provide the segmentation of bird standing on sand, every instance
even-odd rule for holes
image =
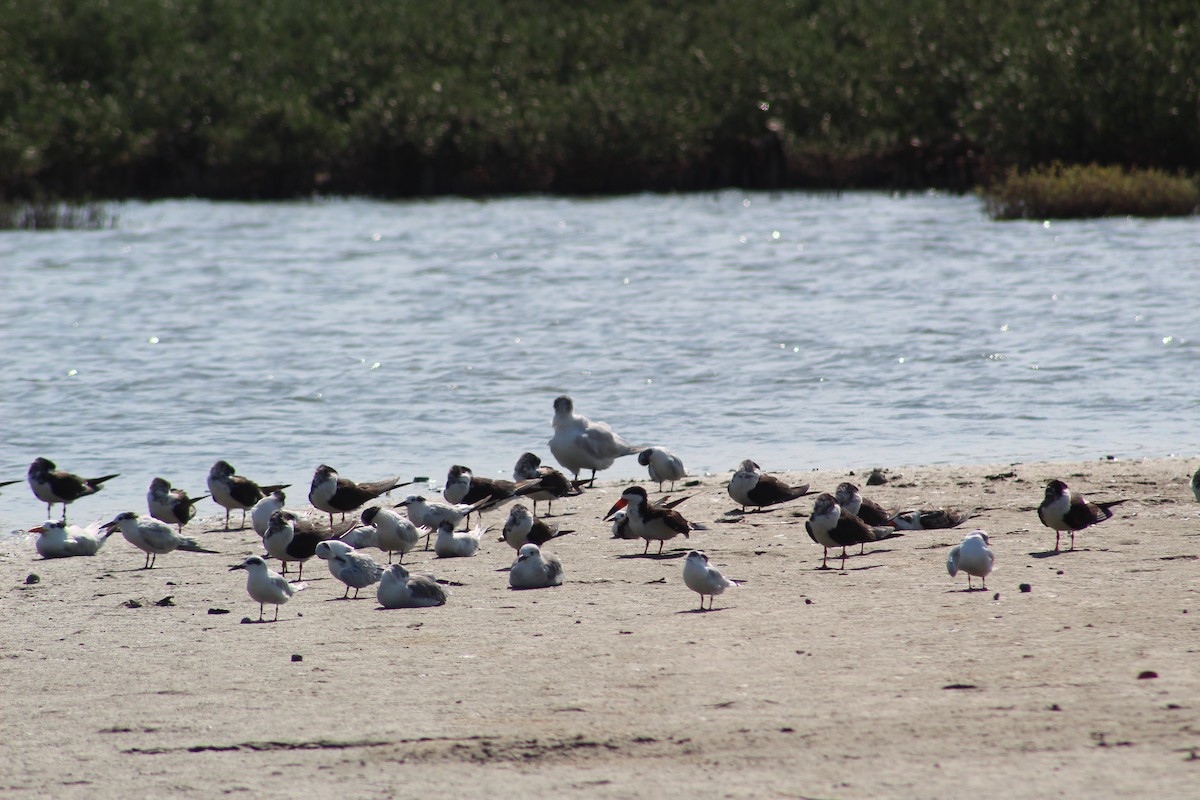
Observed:
[[[399,477],[361,484],[340,477],[336,470],[322,463],[315,471],[309,494],[309,499],[313,506],[328,513],[332,528],[334,512],[343,514],[356,510],[368,502],[398,487],[409,485],[413,481],[401,481]]]
[[[266,496],[276,491],[288,488],[289,485],[276,485],[262,486],[247,478],[235,474],[235,468],[224,460],[218,460],[210,469],[207,479],[207,486],[213,501],[226,509],[224,530],[229,530],[229,519],[231,510],[240,509],[242,513],[241,529],[245,527],[245,513]]]
[[[152,480],[147,493],[148,510],[151,516],[166,523],[176,525],[180,534],[183,528],[196,514],[195,504],[210,495],[203,495],[191,499],[184,490],[172,488],[170,482],[163,478],[157,477]]]
[[[727,491],[731,498],[741,505],[744,514],[747,506],[761,508],[786,502],[802,497],[809,493],[809,484],[789,486],[779,479],[762,471],[760,466],[751,460],[745,459],[733,475],[727,487]]]
[[[401,564],[405,554],[414,549],[421,536],[432,532],[426,528],[419,528],[409,519],[389,509],[373,506],[362,511],[361,520],[364,525],[374,525],[376,532],[375,546],[388,553],[390,565],[394,552],[399,552]]]
[[[671,491],[674,491],[674,483],[686,476],[686,471],[681,459],[670,451],[660,447],[650,447],[641,451],[638,455],[638,461],[640,465],[648,467],[649,478],[659,484],[659,492],[663,491],[662,485],[666,482],[671,482]]]
[[[532,542],[540,547],[550,540],[574,532],[570,530],[560,529],[558,525],[549,525],[538,518],[523,503],[515,503],[511,509],[502,531],[504,541],[515,550],[519,550],[525,543]]]
[[[270,569],[264,559],[259,556],[250,556],[240,564],[230,567],[230,571],[239,570],[246,570],[248,574],[246,588],[250,597],[261,604],[259,622],[264,622],[264,604],[274,604],[275,610],[274,622],[278,620],[279,606],[289,600],[302,587],[289,583],[284,577]]]
[[[79,498],[96,493],[102,488],[101,484],[120,475],[112,474],[95,478],[85,478],[56,468],[55,463],[45,458],[39,457],[32,462],[27,473],[27,479],[32,490],[36,497],[47,504],[47,517],[51,516],[52,505],[61,503],[63,507],[62,521],[66,521],[67,511],[66,506]]]
[[[558,462],[577,478],[581,470],[590,469],[592,473],[590,482],[594,482],[596,472],[611,467],[616,458],[638,453],[644,448],[632,446],[603,422],[593,422],[584,416],[575,414],[572,399],[563,394],[554,401],[553,436],[549,441],[550,450]]]
[[[714,567],[710,565],[708,556],[702,551],[692,550],[687,554],[683,568],[683,578],[687,587],[700,594],[700,611],[705,610],[704,601],[705,594],[710,596],[708,610],[712,610],[712,605],[715,595],[721,594],[728,588],[740,585],[726,578]]]
[[[263,544],[269,556],[279,559],[282,563],[282,572],[286,575],[288,562],[300,564],[297,580],[302,580],[303,563],[315,555],[319,543],[334,538],[339,534],[332,529],[327,529],[288,510],[280,510],[272,513],[269,519],[267,532],[263,539]],[[340,533],[345,533],[345,525]]]
[[[68,528],[66,522],[61,520],[48,520],[28,531],[39,534],[35,546],[39,554],[45,559],[96,555],[113,531],[110,529],[102,536],[97,535],[100,529],[97,524],[85,529],[74,526]]]
[[[394,564],[382,573],[376,593],[377,599],[382,606],[389,609],[442,606],[446,601],[446,592],[431,574],[412,574],[400,564]]]
[[[545,588],[562,585],[563,579],[563,570],[561,561],[556,555],[543,553],[537,545],[530,542],[521,546],[516,559],[511,566],[509,574],[509,586],[514,589],[528,589]]]
[[[284,510],[286,499],[284,492],[280,489],[272,492],[257,502],[250,510],[250,515],[253,528],[260,537],[266,537],[270,518],[274,512]]]
[[[658,553],[662,554],[664,542],[679,535],[690,538],[689,531],[695,527],[679,513],[670,508],[650,504],[645,489],[639,486],[633,486],[625,489],[618,500],[605,515],[604,519],[611,517],[619,510],[627,508],[627,521],[631,532],[646,541],[644,554],[648,554],[648,547],[651,540],[658,540],[660,544]]]
[[[120,514],[100,528],[110,533],[116,528],[120,529],[125,539],[139,549],[146,553],[146,562],[143,569],[153,569],[157,555],[169,553],[177,549],[191,552],[212,553],[218,552],[200,546],[194,539],[182,537],[167,524],[148,516],[138,516],[135,512],[127,511]]]
[[[986,577],[993,571],[994,555],[989,546],[990,540],[986,533],[979,528],[964,536],[963,542],[952,548],[945,563],[950,577],[955,577],[960,570],[968,574],[968,591],[973,590],[972,577],[981,577],[982,589],[986,590]]]
[[[855,515],[869,525],[876,526],[884,526],[889,524],[892,516],[874,501],[863,496],[859,488],[854,483],[844,482],[836,486],[835,497],[842,510]]]
[[[822,493],[815,500],[812,513],[806,524],[806,529],[811,539],[824,547],[823,561],[820,569],[828,569],[827,556],[829,547],[842,547],[842,570],[845,566],[846,548],[855,544],[878,541],[904,535],[889,527],[869,526],[855,515],[843,511],[833,495]]]
[[[1059,551],[1061,531],[1071,532],[1071,545],[1070,550],[1074,550],[1075,532],[1113,517],[1111,508],[1127,501],[1126,499],[1096,503],[1089,502],[1078,492],[1071,491],[1065,482],[1055,479],[1047,484],[1044,498],[1038,509],[1038,517],[1044,525],[1055,530],[1056,534],[1055,552]]]
[[[525,495],[534,505],[533,512],[537,514],[537,502],[547,502],[547,515],[552,514],[552,501],[582,494],[581,486],[587,481],[570,480],[561,472],[555,468],[543,465],[539,457],[531,452],[525,452],[516,462],[513,473],[514,481],[539,480],[537,487]]]
[[[536,490],[540,479],[517,482],[475,476],[469,468],[461,465],[453,465],[449,470],[443,492],[444,499],[450,504],[475,504],[488,499],[488,507]]]
[[[1200,468],[1198,468],[1196,472],[1193,474],[1190,485],[1194,495],[1197,501],[1200,502]]]
[[[345,584],[346,589],[342,599],[349,599],[349,588],[355,588],[354,600],[358,598],[359,590],[379,581],[384,571],[383,567],[367,555],[359,552],[342,542],[331,540],[318,543],[316,551],[318,557],[326,560],[333,577]]]

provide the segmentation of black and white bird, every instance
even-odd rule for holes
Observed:
[[[239,508],[242,512],[241,528],[245,527],[245,512],[254,507],[260,500],[276,491],[287,488],[291,484],[261,486],[252,480],[236,474],[234,467],[224,460],[219,460],[211,467],[207,477],[207,486],[212,499],[226,510],[224,530],[229,530],[230,511]]]
[[[376,592],[377,599],[382,606],[389,609],[431,607],[445,604],[447,595],[443,588],[431,574],[413,574],[400,564],[393,564],[382,573]]]
[[[263,539],[263,544],[269,556],[278,559],[282,562],[282,571],[286,576],[288,563],[295,563],[299,565],[297,580],[302,580],[303,564],[315,555],[318,544],[326,540],[336,538],[332,529],[328,529],[287,510],[280,510],[272,513],[269,519],[267,532]]]
[[[537,517],[522,503],[516,503],[512,507],[502,529],[503,540],[514,549],[518,550],[526,543],[532,542],[540,547],[552,539],[575,532],[568,529],[561,529],[557,524],[549,525]]]
[[[944,529],[956,527],[972,517],[972,512],[960,511],[949,509],[930,509],[926,510],[908,510],[893,515],[887,523],[900,530],[927,530]]]
[[[1111,508],[1128,501],[1126,499],[1095,503],[1087,501],[1080,493],[1071,491],[1065,482],[1056,479],[1050,481],[1046,486],[1044,498],[1038,509],[1038,516],[1042,523],[1056,532],[1055,552],[1059,550],[1061,532],[1069,531],[1071,535],[1071,545],[1070,550],[1074,550],[1076,532],[1109,519],[1113,516]]]
[[[815,500],[812,513],[806,524],[806,529],[811,539],[825,548],[821,569],[828,569],[827,558],[829,547],[842,547],[842,570],[845,566],[846,548],[856,544],[879,541],[904,535],[889,527],[870,526],[854,515],[843,511],[833,495],[823,492]]]
[[[434,551],[437,556],[442,558],[469,557],[476,555],[479,549],[481,538],[487,529],[481,525],[469,530],[455,531],[452,522],[444,521],[439,524],[433,545]]]
[[[195,504],[210,496],[189,497],[184,490],[172,488],[171,483],[162,477],[155,477],[150,484],[147,494],[148,509],[151,516],[166,523],[176,525],[179,532],[196,514]]]
[[[738,583],[723,576],[721,572],[710,564],[708,556],[702,551],[692,550],[686,556],[683,568],[683,578],[686,586],[700,595],[700,611],[705,610],[704,597],[709,596],[708,610],[712,610],[712,605],[715,595],[722,594],[727,588],[738,587]]]
[[[540,479],[517,482],[475,476],[470,468],[460,465],[453,465],[449,470],[443,492],[444,499],[451,504],[467,504],[471,505],[485,502],[485,507],[491,507],[519,496],[523,496],[537,490]]]
[[[317,557],[326,560],[331,574],[334,578],[347,585],[342,599],[349,599],[349,588],[355,588],[355,599],[357,599],[359,590],[379,581],[384,571],[384,567],[376,562],[369,555],[357,551],[342,542],[335,540],[327,540],[319,543],[316,550]]]
[[[291,599],[303,586],[291,584],[281,575],[269,569],[265,560],[259,556],[250,556],[240,564],[230,567],[230,571],[244,570],[248,573],[246,586],[247,592],[252,600],[260,603],[260,613],[259,622],[264,622],[264,604],[275,605],[275,615],[273,621],[278,621],[279,606]]]
[[[127,511],[117,515],[114,519],[102,526],[102,530],[111,533],[113,529],[120,529],[123,536],[129,543],[146,553],[146,561],[143,569],[153,569],[157,555],[169,553],[178,550],[206,553],[215,553],[216,551],[202,547],[193,539],[181,536],[171,527],[165,523],[148,516],[139,516],[134,512]]]
[[[55,463],[45,458],[39,457],[32,462],[27,473],[27,480],[35,496],[47,505],[47,517],[52,516],[52,505],[61,503],[63,507],[62,519],[66,521],[66,506],[78,499],[100,491],[103,483],[120,475],[112,474],[94,478],[84,478],[78,475],[57,469]]]
[[[415,548],[421,537],[431,533],[430,529],[416,526],[410,519],[392,510],[373,505],[364,510],[361,515],[362,524],[374,526],[376,531],[375,546],[387,552],[389,565],[392,561],[393,553],[399,552],[399,560],[402,564],[404,555]]]
[[[454,527],[465,520],[468,515],[491,502],[488,498],[472,505],[464,504],[453,505],[429,500],[421,495],[411,495],[393,507],[404,507],[410,520],[414,525],[435,531],[448,521]]]
[[[1199,467],[1192,477],[1190,484],[1194,495],[1197,501],[1200,502],[1200,469]]]
[[[889,525],[893,515],[888,512],[876,502],[863,496],[860,490],[854,483],[844,482],[838,485],[835,491],[835,498],[843,510],[855,515],[869,525],[876,526],[882,526]]]
[[[644,554],[648,553],[649,541],[656,540],[660,542],[659,553],[661,555],[665,541],[680,535],[690,539],[689,531],[697,528],[690,523],[678,512],[670,508],[650,504],[645,489],[639,486],[632,486],[625,489],[618,500],[603,517],[607,520],[621,509],[626,509],[628,526],[631,532],[646,541]]]
[[[537,545],[531,542],[522,545],[509,571],[509,586],[514,589],[528,589],[545,588],[562,585],[563,580],[563,570],[561,561],[556,555],[543,553]]]
[[[554,433],[549,442],[551,452],[558,462],[577,478],[583,469],[591,469],[591,483],[597,471],[609,468],[617,458],[638,453],[644,448],[631,445],[614,431],[607,423],[593,422],[584,416],[575,414],[572,398],[563,394],[554,401],[554,415],[552,421]]]
[[[309,494],[309,499],[313,506],[329,514],[331,528],[333,524],[333,514],[338,513],[345,514],[358,509],[365,504],[398,487],[409,485],[413,481],[401,481],[399,477],[364,483],[356,483],[340,477],[337,471],[330,466],[322,464],[315,471]]]
[[[0,483],[0,488],[7,486],[16,484],[21,482],[19,479],[18,480],[4,481]]]
[[[762,471],[758,464],[747,458],[733,474],[727,487],[728,494],[741,506],[744,513],[747,507],[762,508],[795,500],[809,493],[809,484],[790,486],[778,478]]]
[[[539,483],[535,489],[525,495],[534,505],[534,513],[537,514],[537,502],[547,502],[547,515],[551,514],[553,501],[582,494],[582,486],[587,482],[583,480],[570,480],[559,470],[542,464],[540,459],[535,453],[525,452],[516,462],[513,473],[514,481],[525,481],[538,479]]]
[[[86,528],[76,526],[68,526],[66,522],[61,520],[47,520],[40,525],[32,528],[28,532],[40,534],[34,545],[42,558],[47,559],[96,555],[115,529],[111,528],[101,536],[98,523]]]
[[[992,572],[994,564],[994,555],[989,546],[990,540],[987,534],[978,528],[965,536],[962,542],[951,549],[946,562],[947,571],[953,579],[960,570],[968,574],[968,591],[973,590],[972,577],[980,577],[982,582],[982,589],[986,590],[986,577]]]
[[[673,492],[675,482],[682,479],[686,476],[686,471],[682,460],[670,451],[660,447],[647,447],[638,454],[638,464],[647,467],[650,480],[659,483],[659,492],[663,491],[663,483],[670,482]]]

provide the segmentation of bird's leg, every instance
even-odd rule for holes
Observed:
[[[275,607],[275,613],[274,620],[272,620],[277,622],[278,618],[278,614],[279,608],[278,603]]]
[[[230,513],[231,509],[227,508],[226,511],[226,515],[225,519],[224,530],[227,531],[230,529],[229,525],[229,521]]]
[[[143,569],[150,569],[150,554],[151,553],[147,552]]]
[[[861,543],[860,544],[860,555],[864,555],[865,551],[865,542]]]
[[[1075,548],[1075,541],[1074,543],[1075,532],[1073,529],[1071,532],[1071,545],[1070,549],[1072,552]]]
[[[245,529],[246,509],[242,508],[242,517],[241,524],[239,530]]]
[[[1056,529],[1056,537],[1055,552],[1059,551],[1060,538],[1061,532]]]
[[[649,539],[646,539],[645,542],[644,553],[642,554],[648,554],[648,551]]]
[[[972,577],[968,572],[968,591],[973,591],[972,578]]]
[[[826,547],[823,554],[822,568],[824,569],[828,568],[827,565],[827,558],[828,548]]]
[[[840,569],[843,571],[845,570],[845,566],[846,552],[844,547],[843,549],[842,556],[841,565]]]
[[[303,566],[304,562],[302,560],[299,564],[297,582],[302,581],[302,576]]]
[[[662,554],[664,545],[665,544],[665,540],[660,540],[660,547],[658,553],[660,555]]]
[[[350,586],[347,583],[343,598],[341,599],[349,599],[348,595]]]
[[[260,613],[259,622],[263,622],[264,609],[264,604],[260,602]]]

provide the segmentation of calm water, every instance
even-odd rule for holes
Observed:
[[[450,463],[466,463],[480,474],[507,474],[523,449],[548,454],[552,399],[570,392],[580,412],[609,422],[631,440],[675,449],[692,471],[723,471],[750,456],[768,469],[1196,454],[1200,339],[1200,223],[1196,220],[1106,220],[1056,223],[991,223],[973,198],[871,194],[828,195],[732,193],[583,200],[547,198],[397,202],[342,200],[253,205],[194,201],[120,205],[118,228],[99,232],[0,233],[0,479],[23,479],[30,460],[42,454],[84,475],[122,472],[101,494],[72,506],[76,522],[145,507],[144,491],[155,474],[202,494],[209,465],[220,457],[260,481],[292,481],[292,501],[302,502],[315,465],[325,461],[357,481],[399,474],[443,477]],[[45,511],[23,483],[0,490],[0,531],[41,521]],[[609,473],[616,478],[644,474],[631,458]]]

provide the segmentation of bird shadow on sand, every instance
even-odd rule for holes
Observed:
[[[870,564],[872,565],[854,566],[845,568],[830,566],[818,566],[813,569],[816,571],[828,573],[845,574],[852,572],[870,570],[883,567],[883,564]]]
[[[1049,558],[1076,552],[1086,552],[1088,548],[1077,548],[1074,550],[1052,550],[1028,553],[1031,557],[1041,559]]]
[[[701,609],[697,608],[693,608],[677,611],[676,614],[705,614],[724,611],[732,609],[732,606],[724,606],[720,608],[707,608]]]
[[[616,557],[620,559],[638,559],[661,560],[671,560],[681,558],[686,556],[686,551],[675,550],[661,553],[623,554]]]
[[[990,591],[985,587],[972,587],[974,588],[956,589],[949,589],[944,592],[948,594],[972,594]]]

